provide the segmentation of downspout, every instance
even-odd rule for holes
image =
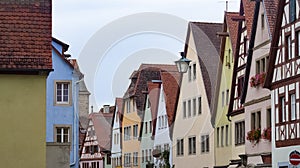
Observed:
[[[248,53],[247,61],[246,65],[245,80],[243,86],[241,101],[240,103],[243,104],[245,103],[246,95],[247,95],[247,91],[249,80],[250,71],[251,67],[251,63],[253,54],[253,49],[255,40],[257,25],[258,16],[260,5],[260,0],[256,0],[255,9],[254,15],[253,22],[251,30],[251,34],[249,46]]]
[[[73,103],[73,107],[74,111],[73,116],[73,143],[74,141],[73,146],[73,161],[74,162],[70,163],[70,167],[74,166],[75,164],[76,166],[77,158],[76,153],[78,152],[76,148],[76,144],[78,147],[77,140],[77,136],[78,138],[77,132],[77,128],[78,128],[77,124],[78,116],[77,105],[78,105],[77,101],[78,93],[77,95],[78,90],[77,87],[80,82],[83,81],[84,78],[83,78],[79,80],[74,83],[74,88],[73,101],[74,99]]]

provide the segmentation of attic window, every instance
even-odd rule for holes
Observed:
[[[296,0],[290,0],[289,3],[289,21],[290,23],[295,21],[296,19]]]
[[[261,16],[261,28],[264,29],[265,25],[264,23],[265,17],[264,13],[262,13]]]
[[[109,105],[104,105],[103,110],[104,113],[109,113]]]

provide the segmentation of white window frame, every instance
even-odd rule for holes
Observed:
[[[55,80],[54,83],[54,88],[55,86],[54,91],[54,105],[71,105],[72,91],[72,81],[70,80]],[[58,95],[58,84],[61,84],[61,93]],[[68,91],[67,95],[64,94],[64,90],[67,85],[68,87],[67,91]],[[58,96],[60,96],[62,100],[58,101]],[[68,100],[64,100],[64,98],[66,95]]]

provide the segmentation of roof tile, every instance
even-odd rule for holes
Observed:
[[[52,27],[51,0],[25,0],[21,1],[9,0],[4,1],[0,1],[0,70],[48,70],[52,69],[51,44],[52,34],[51,36]]]

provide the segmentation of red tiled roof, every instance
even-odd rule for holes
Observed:
[[[246,0],[242,0],[243,7],[244,8],[240,10],[244,10],[245,19],[246,23],[247,33],[248,38],[250,39],[251,35],[251,32],[253,20],[255,8],[255,1]]]
[[[263,4],[266,12],[267,20],[269,28],[270,37],[272,36],[275,26],[276,16],[277,18],[277,12],[279,0],[263,0]]]
[[[18,1],[7,0],[3,1],[0,1],[0,71],[6,71],[51,70],[52,68],[51,45],[52,35],[51,30],[52,32],[51,0],[26,0]]]
[[[162,83],[163,87],[164,94],[166,105],[166,110],[168,118],[168,123],[170,127],[173,123],[175,119],[175,117],[177,102],[179,94],[179,88],[181,76],[182,75],[178,72],[161,72]]]
[[[148,92],[150,104],[150,108],[151,112],[153,128],[152,134],[154,137],[156,130],[156,124],[157,116],[159,101],[160,93],[161,83],[159,82],[147,82],[148,88]]]
[[[157,64],[141,64],[139,68],[136,72],[134,72],[137,78],[133,78],[123,98],[125,99],[130,97],[134,97],[135,99],[138,112],[138,115],[142,118],[144,110],[145,104],[145,100],[146,96],[143,92],[143,91],[147,91],[147,83],[148,81],[157,80],[161,80],[160,71],[176,72],[178,71],[176,66],[175,65]]]
[[[232,20],[232,18],[236,17],[240,14],[237,12],[226,12],[225,15],[228,29],[229,33],[229,37],[231,41],[232,49],[233,52],[232,55],[236,54],[234,53],[237,43],[238,27],[238,22]]]
[[[92,120],[95,131],[96,137],[97,135],[97,140],[100,147],[101,151],[110,151],[111,145],[111,128],[113,116],[113,112],[107,113],[103,113],[99,112],[101,113],[91,113],[88,118]],[[109,108],[114,110],[114,106],[113,106]]]

